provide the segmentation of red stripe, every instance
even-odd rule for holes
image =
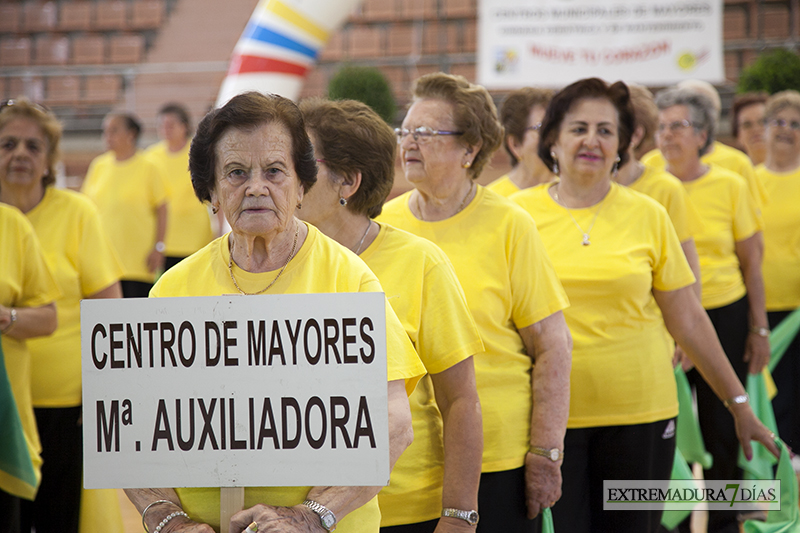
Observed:
[[[250,73],[283,73],[296,75],[302,77],[307,73],[308,67],[299,64],[287,62],[271,58],[247,55],[237,55],[232,58],[229,69],[228,75]]]

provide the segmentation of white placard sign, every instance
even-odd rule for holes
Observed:
[[[599,77],[609,81],[621,80],[649,85],[670,85],[685,79],[700,79],[712,82],[724,82],[722,27],[722,0],[614,0],[479,0],[478,68],[478,82],[490,89],[514,89],[527,86],[561,87],[582,78]]]
[[[363,485],[386,485],[389,478],[388,412],[385,325],[385,296],[381,293],[318,294],[102,300],[84,300],[81,307],[85,486],[89,488]]]

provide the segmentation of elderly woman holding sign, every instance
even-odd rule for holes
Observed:
[[[314,228],[296,219],[293,212],[302,207],[303,194],[315,184],[317,171],[312,147],[299,110],[290,100],[277,96],[246,92],[204,117],[190,148],[190,168],[194,189],[200,200],[210,202],[214,211],[222,210],[233,230],[183,261],[161,277],[151,292],[151,297],[237,294],[241,295],[383,291],[377,279],[360,260]],[[375,497],[380,487],[266,487],[245,489],[245,510],[233,515],[229,531],[239,533],[254,521],[260,531],[377,531],[381,519]],[[134,489],[127,492],[151,532],[160,527],[175,531],[209,531],[220,527],[220,492],[214,488],[192,488],[184,489]],[[425,371],[395,315],[387,305],[387,348],[390,460],[392,466],[413,438],[407,392]]]

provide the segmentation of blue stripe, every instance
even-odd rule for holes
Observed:
[[[243,38],[249,39],[277,46],[297,52],[315,60],[318,51],[286,36],[264,27],[253,23],[249,23],[243,34]]]

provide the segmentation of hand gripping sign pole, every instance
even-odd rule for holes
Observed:
[[[220,524],[226,528],[231,515],[242,508],[244,487],[352,486],[385,485],[389,478],[389,454],[385,320],[385,296],[381,293],[316,294],[103,300],[84,300],[81,311],[83,380],[85,483],[87,488],[233,487],[221,493],[226,515]]]

